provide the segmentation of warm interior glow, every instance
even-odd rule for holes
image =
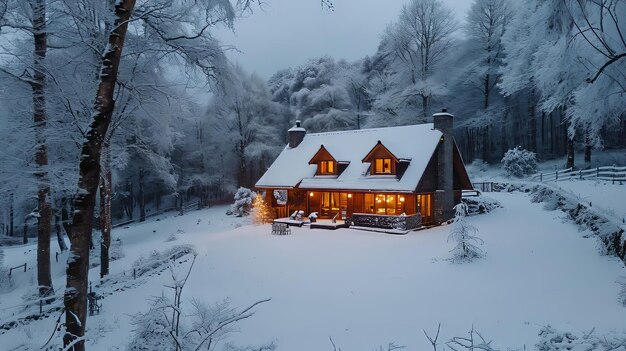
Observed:
[[[352,194],[348,194],[347,196],[348,198],[352,198]]]
[[[314,195],[314,193],[312,192],[310,192],[310,197],[313,197]]]
[[[391,164],[391,159],[386,158],[384,159],[377,159],[375,160],[374,169],[374,173],[379,174],[390,174],[392,173]]]
[[[400,202],[404,202],[405,200],[405,198],[404,197],[400,197]]]
[[[320,161],[319,166],[319,174],[334,174],[335,172],[334,167],[335,169],[335,165],[333,161]]]

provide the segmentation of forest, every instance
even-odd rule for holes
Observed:
[[[387,26],[372,54],[352,62],[329,56],[316,57],[298,66],[284,68],[265,80],[229,60],[223,44],[211,31],[222,26],[236,31],[237,20],[259,11],[260,2],[249,0],[106,0],[0,0],[0,234],[20,243],[38,238],[38,283],[41,296],[48,296],[53,289],[45,262],[50,260],[50,239],[54,232],[63,251],[63,235],[69,236],[77,260],[69,265],[65,307],[70,310],[87,288],[80,283],[88,250],[97,247],[107,256],[112,225],[131,220],[142,221],[153,212],[229,202],[238,187],[251,187],[286,145],[287,129],[299,119],[309,132],[317,132],[429,123],[433,113],[445,108],[455,115],[455,137],[465,162],[499,163],[506,151],[518,146],[536,153],[539,160],[562,159],[562,167],[584,168],[598,150],[626,148],[626,2],[622,0],[474,0],[464,22],[460,22],[441,0],[408,0],[395,20]],[[68,324],[75,323],[75,334],[67,333],[66,345],[80,341],[80,324],[68,317]],[[320,2],[330,17],[342,0]],[[102,243],[91,242],[91,229],[102,229]],[[201,88],[211,96],[200,102],[194,92]],[[84,307],[74,305],[78,318],[84,318]],[[108,274],[104,264],[100,274]],[[583,160],[574,156],[582,151]]]

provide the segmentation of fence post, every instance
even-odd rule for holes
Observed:
[[[612,177],[612,184],[615,184],[615,178],[616,174],[615,172],[615,168],[613,168]]]
[[[540,182],[543,182],[543,175],[544,174],[540,173]]]
[[[39,314],[42,315],[43,305],[43,300],[40,299],[39,302],[39,312],[40,310]]]
[[[555,171],[555,180],[558,180],[558,171],[559,170]]]
[[[133,271],[133,278],[135,281],[136,277],[136,268],[134,268]]]
[[[599,167],[597,167],[596,172],[596,178],[599,178]]]
[[[25,262],[24,267],[24,272],[26,272],[27,268],[27,262]]]

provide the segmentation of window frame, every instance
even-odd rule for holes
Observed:
[[[319,161],[317,174],[320,175],[336,175],[336,162],[331,160],[322,160],[324,161]]]
[[[384,157],[382,158],[378,158],[374,159],[374,170],[373,174],[380,175],[392,175],[394,174],[393,169],[393,165],[392,160],[393,159]],[[385,171],[385,166],[386,160],[388,163],[388,171]],[[380,170],[379,167],[379,161],[380,163]]]

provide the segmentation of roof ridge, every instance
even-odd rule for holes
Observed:
[[[433,125],[433,123],[423,123],[421,124],[415,124],[399,126],[383,127],[371,128],[361,129],[357,129],[338,131],[323,132],[313,133],[307,133],[307,136],[314,136],[335,135],[345,134],[352,133],[350,134],[363,133],[367,133],[374,132],[382,130],[395,129],[409,127],[424,127],[429,125]]]

